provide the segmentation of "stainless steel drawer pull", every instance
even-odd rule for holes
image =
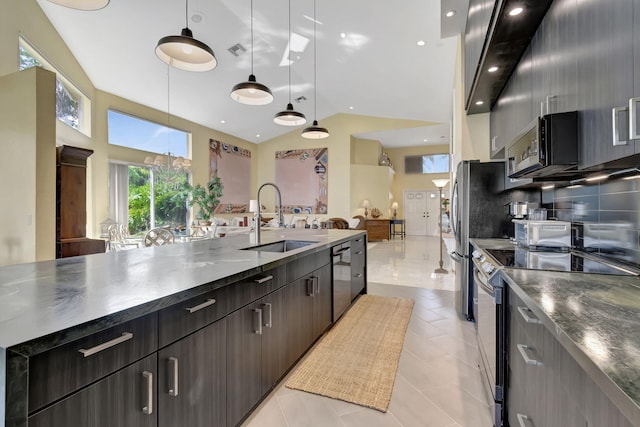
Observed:
[[[636,97],[629,100],[629,139],[640,139],[640,131],[638,126],[636,114],[637,114],[636,107],[640,101],[640,97]]]
[[[215,304],[216,303],[216,299],[212,298],[208,299],[207,300],[207,301],[196,306],[186,308],[184,309],[190,313],[193,313],[210,306]]]
[[[151,415],[153,412],[153,373],[145,371],[141,374],[146,381],[146,406],[143,406],[142,410],[144,414]]]
[[[305,280],[307,292],[307,296],[314,296],[314,283],[313,278],[306,278]]]
[[[358,251],[357,250],[356,255],[360,255],[363,254],[363,251]]]
[[[528,323],[539,324],[542,322],[535,317],[536,316],[530,315],[528,314],[533,312],[527,307],[518,306],[517,309],[520,314],[524,320]]]
[[[262,310],[260,309],[253,309],[254,317],[254,327],[253,332],[258,335],[262,335]]]
[[[267,276],[259,279],[255,279],[254,282],[258,284],[260,284],[264,283],[273,279],[273,275],[269,275]]]
[[[169,371],[169,377],[168,394],[174,397],[178,396],[179,372],[178,364],[179,364],[177,357],[168,357]]]
[[[264,304],[263,304],[265,315],[265,319],[263,323],[261,324],[265,327],[270,328],[272,327],[272,304],[270,303],[266,303]]]
[[[320,293],[319,281],[319,277],[315,276],[312,276],[313,284],[313,289],[314,295]]]
[[[124,342],[129,340],[133,338],[133,334],[129,332],[123,332],[121,336],[112,340],[106,342],[93,347],[89,349],[79,349],[78,352],[82,353],[84,357],[88,357],[92,355]]]
[[[527,353],[528,346],[527,346],[523,344],[517,344],[518,351],[519,351],[526,364],[532,365],[536,366],[541,365],[543,363],[535,359],[530,358],[528,354]]]
[[[354,276],[357,278],[359,278],[363,276],[363,275],[362,273],[358,273]]]
[[[527,427],[528,422],[529,418],[528,416],[518,413],[517,412],[517,417],[518,423],[520,427]]]

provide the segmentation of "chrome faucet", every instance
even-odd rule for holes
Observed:
[[[277,193],[278,203],[276,210],[278,215],[278,219],[279,227],[284,227],[284,220],[282,210],[282,202],[280,189],[273,183],[268,182],[261,185],[258,190],[257,195],[257,201],[256,226],[256,244],[259,245],[261,244],[261,210],[260,193],[264,186],[270,186],[274,187]]]

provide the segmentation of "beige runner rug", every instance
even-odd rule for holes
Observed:
[[[286,387],[342,400],[386,412],[390,401],[399,359],[414,302],[410,299],[367,295],[363,295],[322,339],[292,373]]]

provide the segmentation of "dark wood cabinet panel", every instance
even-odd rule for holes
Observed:
[[[157,399],[155,388],[157,357],[155,353],[121,370],[29,417],[28,423],[29,427],[59,427],[80,426],[103,427],[154,427],[158,425],[157,410]]]
[[[261,307],[263,311],[262,358],[262,388],[263,392],[270,390],[282,376],[291,365],[287,347],[289,344],[287,340],[288,336],[289,320],[287,315],[290,305],[287,298],[289,285],[274,292],[268,295],[261,300]]]
[[[300,278],[331,262],[330,250],[328,249],[320,252],[308,255],[291,262],[286,265],[286,283],[291,283]]]
[[[328,328],[332,321],[332,308],[331,263],[319,269],[312,274],[312,279],[316,281],[316,288],[313,295],[313,316],[312,323],[313,327],[312,331],[313,341],[320,337],[324,331]]]
[[[158,417],[160,427],[180,427],[184,426],[195,427],[226,426],[226,388],[227,384],[226,371],[226,319],[222,319],[192,334],[161,350],[158,354]]]
[[[263,394],[261,373],[262,365],[262,336],[260,330],[260,319],[261,309],[260,302],[256,301],[230,314],[227,318],[227,426],[236,426],[261,398]]]
[[[578,108],[581,113],[580,128],[582,147],[579,167],[586,168],[625,157],[635,153],[635,143],[628,141],[628,126],[626,112],[622,111],[618,116],[619,122],[617,128],[620,140],[628,142],[614,146],[614,126],[612,109],[618,107],[625,108],[633,91],[633,18],[634,4],[633,0],[621,0],[613,2],[579,2],[576,9],[577,23],[577,78]]]
[[[363,237],[352,240],[351,245],[351,300],[361,293],[366,292],[366,245],[365,238]]]
[[[367,238],[369,241],[380,240],[390,240],[390,219],[369,219],[365,221],[365,225],[367,232]]]

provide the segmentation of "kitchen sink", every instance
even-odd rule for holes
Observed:
[[[293,240],[284,240],[275,242],[251,247],[242,248],[242,250],[264,251],[267,252],[285,252],[297,249],[313,244],[318,243],[317,241]]]

